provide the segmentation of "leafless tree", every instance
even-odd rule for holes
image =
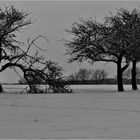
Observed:
[[[23,30],[32,23],[30,19],[28,19],[28,16],[29,14],[25,12],[17,10],[14,6],[9,6],[11,7],[5,7],[5,9],[0,8],[0,62],[4,61],[11,58],[13,54],[17,51],[17,45],[22,44],[22,42],[16,40],[16,34]],[[0,92],[2,92],[2,88],[0,88]],[[7,54],[10,53],[10,55]]]
[[[18,47],[17,51],[11,56],[6,58],[5,60],[7,60],[6,64],[4,64],[0,70],[0,72],[1,72],[11,67],[17,67],[21,69],[24,75],[25,80],[26,80],[30,87],[29,92],[34,93],[43,92],[43,90],[41,92],[40,89],[39,89],[37,84],[40,81],[47,86],[46,90],[44,92],[51,92],[64,93],[71,92],[71,89],[67,86],[65,84],[65,79],[62,75],[62,67],[58,66],[59,65],[55,62],[46,60],[44,56],[39,56],[39,54],[37,50],[34,55],[29,55],[28,53],[31,47],[33,46],[38,48],[39,50],[40,48],[40,47],[36,45],[35,41],[39,39],[39,38],[43,38],[47,41],[46,37],[40,35],[33,39],[32,41],[28,40],[28,46],[26,50],[22,50],[21,47]]]
[[[80,68],[78,72],[76,73],[78,74],[75,74],[77,80],[84,81],[89,79],[89,74],[90,74],[88,70],[84,68]]]
[[[89,70],[85,68],[80,68],[78,72],[72,74],[67,78],[70,80],[74,81],[75,80],[79,81],[92,80],[90,79],[92,76],[92,70]]]
[[[118,87],[118,91],[124,91],[122,78],[122,74],[127,67],[129,66],[130,62],[125,60],[125,53],[127,50],[127,44],[125,40],[123,39],[125,38],[124,34],[124,30],[123,26],[115,16],[111,15],[110,17],[106,18],[106,20],[104,24],[99,23],[96,21],[92,19],[86,20],[80,20],[80,23],[73,23],[71,29],[70,29],[65,30],[74,36],[71,40],[65,40],[65,44],[67,48],[67,50],[66,54],[70,55],[71,57],[68,62],[79,61],[81,62],[86,60],[89,62],[93,64],[95,62],[99,61],[112,62],[117,64],[117,71]],[[122,63],[123,61],[124,65],[122,67]]]
[[[120,22],[118,23],[121,23],[123,35],[122,38],[124,39],[121,41],[125,41],[127,46],[126,45],[127,49],[125,52],[126,61],[132,61],[132,88],[133,90],[137,90],[136,75],[137,77],[136,70],[136,64],[140,59],[140,10],[136,9],[130,10],[121,8],[117,13],[111,20],[116,20]]]
[[[96,70],[95,70],[92,76],[92,79],[97,80],[102,80],[106,78],[108,74],[105,70],[101,69],[102,70],[98,69]]]
[[[27,19],[29,14],[18,10],[12,6],[10,7],[5,7],[5,9],[4,10],[0,9],[0,62],[2,61],[6,62],[3,64],[2,62],[1,65],[0,72],[2,72],[8,68],[17,67],[21,69],[26,80],[30,87],[29,92],[39,92],[36,84],[37,83],[33,82],[40,78],[45,84],[49,86],[49,92],[71,92],[71,90],[67,87],[66,86],[64,82],[64,77],[62,77],[61,72],[62,68],[56,63],[51,61],[47,61],[43,55],[41,56],[40,57],[38,51],[36,51],[34,55],[30,55],[29,52],[30,51],[32,46],[36,47],[37,50],[42,50],[37,44],[36,46],[36,41],[42,38],[48,41],[46,37],[40,35],[35,38],[32,40],[28,39],[27,44],[28,45],[25,45],[21,42],[16,40],[16,35],[26,27],[32,23],[31,20]]]

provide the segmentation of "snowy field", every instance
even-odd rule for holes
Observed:
[[[9,94],[18,92],[24,87],[8,86],[4,86],[5,92],[8,92],[0,95],[0,139],[21,139],[19,138],[26,139],[65,139],[82,139],[86,138],[103,139],[113,138],[126,139],[124,138],[136,139],[136,138],[140,139],[140,91],[131,91],[131,86],[125,86],[126,92],[116,92],[117,88],[116,85],[96,85],[90,86],[86,85],[84,86],[72,86],[75,92],[74,94],[39,94],[34,95],[20,94]]]

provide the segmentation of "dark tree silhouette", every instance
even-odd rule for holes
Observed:
[[[18,47],[16,46],[18,45],[22,43],[22,42],[16,40],[16,35],[26,27],[32,23],[31,20],[27,19],[27,18],[29,14],[25,12],[17,10],[14,6],[10,6],[12,7],[5,7],[5,9],[4,10],[0,8],[0,63],[3,60],[9,59],[16,51]],[[11,54],[9,57],[7,54],[9,51]],[[2,92],[2,88],[0,88],[0,92]]]
[[[127,43],[128,49],[126,52],[127,53],[126,57],[127,61],[132,61],[132,88],[133,90],[137,90],[136,75],[137,75],[136,72],[136,64],[140,59],[140,11],[136,9],[130,10],[124,9],[120,9],[117,14],[117,19],[118,17],[119,21],[123,23],[125,36],[124,40],[125,39]]]
[[[105,24],[98,23],[98,22],[91,19],[87,20],[80,20],[80,23],[73,23],[71,29],[70,29],[65,30],[74,36],[71,40],[65,40],[65,44],[67,48],[67,54],[71,55],[71,57],[68,62],[78,61],[83,62],[81,61],[87,60],[92,63],[99,61],[112,62],[117,64],[117,71],[118,91],[124,91],[122,74],[127,67],[128,67],[130,62],[125,59],[126,52],[128,48],[125,39],[124,33],[124,29],[123,25],[116,16],[111,15],[111,16],[106,18],[106,20]],[[122,67],[122,63],[123,61],[124,65]]]
[[[29,56],[30,47],[31,49],[32,45],[38,48],[38,49],[42,49],[40,47],[36,45],[35,41],[41,38],[43,38],[47,41],[46,37],[40,35],[33,39],[32,41],[28,40],[28,46],[26,50],[25,51],[23,50],[19,47],[15,53],[11,56],[8,57],[4,60],[7,60],[6,64],[5,64],[1,67],[0,72],[1,72],[7,69],[7,68],[16,67],[20,68],[22,70],[24,77],[26,81],[29,86],[29,91],[27,92],[34,93],[46,92],[57,93],[69,93],[73,91],[69,88],[69,86],[66,86],[65,82],[65,78],[62,75],[62,67],[59,66],[56,62],[45,60],[44,56],[39,56],[39,54],[37,50],[33,56],[33,51],[31,56],[30,54]],[[41,90],[38,85],[38,84],[40,81],[47,86],[45,90]]]
[[[43,50],[37,45],[36,44],[36,40],[42,38],[48,41],[46,37],[40,35],[30,41],[28,38],[27,46],[22,46],[25,45],[21,42],[16,40],[16,37],[17,33],[21,32],[26,27],[32,23],[31,20],[27,19],[29,14],[18,10],[12,6],[10,7],[5,7],[5,9],[4,10],[0,9],[0,62],[2,61],[6,62],[3,64],[2,62],[1,65],[0,72],[12,67],[16,68],[17,67],[21,69],[24,75],[24,77],[29,85],[30,89],[29,88],[29,92],[36,93],[34,92],[39,92],[38,87],[35,82],[37,80],[42,79],[42,80],[45,84],[49,86],[49,92],[71,92],[71,89],[65,85],[64,81],[65,81],[64,77],[62,77],[62,69],[57,63],[50,61],[45,60],[44,56],[40,56],[38,55],[38,51],[33,55],[29,55],[29,52],[32,46],[36,47],[39,50]],[[0,88],[0,92],[2,92],[2,88]]]

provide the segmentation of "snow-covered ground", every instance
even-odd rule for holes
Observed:
[[[25,139],[43,139],[41,138],[50,139],[66,139],[99,138],[106,139],[111,138],[111,139],[115,138],[126,139],[124,138],[136,139],[136,138],[140,139],[140,91],[131,91],[131,86],[125,86],[126,92],[116,92],[117,88],[116,85],[97,85],[91,86],[85,85],[87,86],[72,86],[75,92],[74,94],[36,94],[31,95],[23,94],[10,94],[10,91],[15,92],[15,88],[11,89],[14,86],[4,86],[6,93],[0,95],[0,140],[5,138],[9,139],[18,139],[22,138]]]

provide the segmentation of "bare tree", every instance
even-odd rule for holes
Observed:
[[[92,79],[98,80],[102,80],[106,78],[108,74],[105,70],[101,69],[102,70],[98,69],[96,70],[95,70],[92,76]]]
[[[90,75],[88,74],[90,74],[88,70],[84,68],[80,68],[78,72],[76,73],[78,74],[75,74],[77,80],[83,81],[88,80]]]
[[[16,40],[16,35],[26,27],[32,23],[31,20],[27,19],[27,18],[29,14],[25,12],[17,10],[14,6],[9,6],[11,7],[5,7],[5,9],[0,8],[0,61],[10,59],[9,56],[10,58],[17,50],[17,45],[21,44],[22,42]],[[0,88],[0,92],[2,92],[2,88]],[[10,51],[10,56],[8,54]]]
[[[35,41],[39,39],[39,38],[43,38],[47,40],[46,37],[40,35],[33,39],[32,41],[28,40],[28,46],[26,50],[25,51],[23,50],[19,47],[15,53],[11,56],[6,58],[6,64],[4,64],[0,70],[0,72],[1,72],[7,69],[7,68],[16,67],[20,68],[22,71],[24,75],[24,77],[28,84],[30,88],[29,91],[31,93],[35,93],[42,92],[44,91],[42,90],[40,90],[38,84],[40,80],[43,84],[47,85],[45,91],[43,92],[47,92],[68,93],[73,91],[65,84],[65,77],[62,76],[62,69],[56,62],[45,60],[44,56],[39,56],[39,54],[37,50],[34,55],[30,55],[28,54],[31,47],[32,46],[34,46],[40,49],[40,47],[36,45]]]
[[[45,60],[45,56],[39,56],[39,54],[37,50],[34,55],[29,55],[29,52],[32,46],[36,47],[39,50],[43,50],[37,45],[36,44],[36,40],[42,38],[46,40],[48,42],[47,38],[43,36],[40,35],[35,38],[32,40],[28,39],[27,45],[25,45],[21,42],[16,40],[16,35],[26,27],[32,23],[31,20],[27,19],[29,14],[18,10],[12,6],[10,7],[5,7],[5,10],[0,9],[0,62],[2,61],[6,62],[3,64],[2,62],[1,65],[0,72],[12,67],[16,68],[17,67],[21,69],[26,80],[30,87],[29,92],[34,92],[32,93],[39,92],[35,81],[41,79],[45,84],[49,86],[49,91],[52,92],[71,92],[71,90],[65,84],[65,80],[61,72],[62,68],[59,66],[54,62]]]
[[[128,48],[127,43],[124,39],[125,38],[124,33],[124,29],[123,25],[116,16],[111,15],[111,16],[106,18],[106,20],[105,24],[98,23],[97,21],[91,19],[87,20],[80,20],[80,23],[73,23],[71,29],[70,29],[65,30],[74,36],[71,40],[65,40],[65,44],[67,48],[67,53],[65,53],[71,56],[71,57],[68,62],[79,61],[81,62],[87,60],[93,64],[95,62],[99,61],[112,62],[117,64],[117,71],[118,91],[124,91],[122,78],[122,74],[127,67],[129,66],[130,62],[125,60],[125,54]],[[124,65],[122,67],[122,63],[123,61]]]
[[[76,80],[81,81],[90,80],[90,79],[92,76],[92,70],[89,70],[85,68],[80,68],[78,72],[71,74],[68,78],[68,79],[73,81]]]
[[[117,14],[117,17],[122,24],[123,22],[124,29],[123,29],[125,34],[125,38],[124,39],[126,40],[128,48],[128,50],[126,50],[126,57],[127,61],[132,61],[132,88],[133,90],[137,90],[138,88],[137,89],[136,76],[137,76],[136,71],[136,64],[140,59],[140,11],[136,9],[130,10],[124,9],[120,9]]]

